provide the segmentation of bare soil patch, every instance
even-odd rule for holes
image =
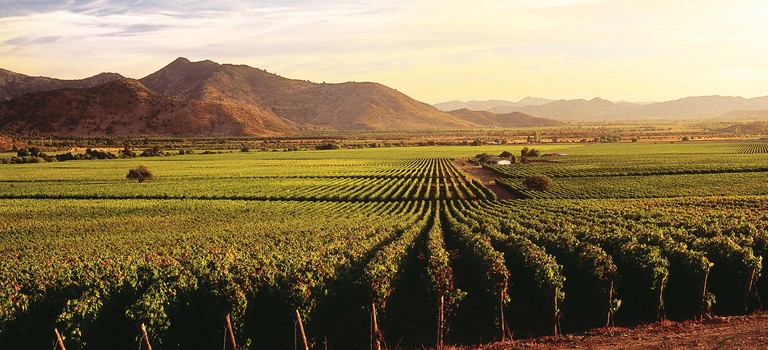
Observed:
[[[630,328],[614,327],[594,330],[583,334],[570,334],[559,337],[545,337],[466,348],[463,350],[507,350],[528,349],[545,350],[582,349],[604,350],[611,349],[700,349],[715,350],[738,349],[768,349],[768,312],[747,316],[717,317],[703,321],[671,322],[667,321]]]
[[[514,199],[516,198],[508,191],[497,185],[495,179],[499,177],[497,173],[491,170],[486,169],[479,165],[472,164],[464,160],[454,160],[454,162],[458,168],[470,178],[474,178],[481,182],[484,185],[494,192],[499,200]]]

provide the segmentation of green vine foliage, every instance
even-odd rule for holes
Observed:
[[[503,309],[513,331],[535,333],[543,328],[518,321],[521,314],[552,322],[561,317],[566,330],[578,328],[568,320],[588,320],[589,328],[605,325],[607,316],[615,314],[618,325],[652,321],[659,317],[693,319],[701,314],[744,314],[756,308],[756,299],[768,293],[768,278],[761,269],[768,252],[768,196],[743,196],[574,200],[533,198],[498,202],[484,186],[463,176],[447,158],[419,158],[382,162],[357,159],[322,168],[332,173],[317,186],[318,172],[306,171],[297,177],[268,177],[243,185],[239,176],[222,177],[219,188],[202,192],[160,179],[140,186],[123,181],[97,186],[73,186],[74,181],[58,181],[6,183],[0,220],[0,344],[11,349],[36,349],[50,346],[51,325],[60,330],[68,349],[108,349],[108,342],[136,345],[138,325],[145,324],[151,342],[158,350],[221,346],[223,316],[230,315],[239,347],[249,348],[275,336],[274,347],[286,346],[293,338],[292,311],[300,310],[312,341],[319,344],[325,332],[344,322],[339,331],[366,335],[369,326],[349,316],[374,304],[384,312],[391,311],[405,271],[415,271],[413,285],[425,286],[427,298],[445,301],[446,329],[466,311],[498,317]],[[764,170],[756,165],[739,170],[728,164],[702,168],[714,179],[736,170],[740,176],[757,176]],[[593,169],[586,169],[578,176],[551,175],[559,181],[552,197],[568,188],[564,184],[593,176]],[[464,305],[482,298],[490,300],[482,310],[467,310]],[[617,169],[635,175],[644,169]],[[16,167],[33,173],[39,168]],[[675,170],[659,168],[656,175]],[[361,162],[359,171],[349,163]],[[526,164],[525,171],[540,164]]]

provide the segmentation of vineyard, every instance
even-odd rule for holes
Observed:
[[[739,152],[740,153],[752,154],[755,153],[768,153],[768,143],[756,143],[754,144],[748,144],[743,147]]]
[[[761,271],[768,249],[768,165],[760,154],[742,154],[752,144],[714,143],[675,145],[555,145],[540,148],[569,155],[504,166],[486,166],[499,174],[497,184],[510,190],[518,199],[499,201],[488,187],[458,170],[456,162],[482,152],[519,151],[520,146],[447,147],[195,155],[142,160],[157,178],[143,183],[126,181],[125,174],[138,161],[122,159],[0,166],[0,342],[10,349],[56,348],[54,328],[67,349],[137,349],[149,344],[156,349],[218,348],[277,349],[420,348],[575,332],[610,325],[631,325],[665,319],[684,320],[713,315],[739,315],[763,308],[761,297],[768,295],[768,276]],[[521,179],[536,172],[553,176],[556,188],[544,192],[525,189]]]

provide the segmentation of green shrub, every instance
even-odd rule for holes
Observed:
[[[154,180],[154,176],[144,165],[140,165],[133,169],[130,169],[126,177],[129,180],[138,180],[138,182],[142,182],[146,180]]]
[[[554,181],[549,176],[541,174],[537,174],[526,177],[523,182],[526,187],[531,190],[544,191],[551,190],[554,186]]]

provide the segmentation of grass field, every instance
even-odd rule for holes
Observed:
[[[372,336],[390,346],[419,347],[444,342],[470,344],[501,338],[502,328],[516,337],[574,331],[609,323],[632,324],[664,318],[691,319],[707,314],[742,314],[759,307],[757,300],[768,292],[768,280],[761,271],[767,253],[768,164],[763,145],[755,142],[691,142],[687,143],[654,143],[526,145],[544,153],[557,152],[568,156],[535,159],[533,163],[492,167],[519,199],[498,202],[486,188],[459,172],[451,159],[463,161],[480,153],[520,152],[523,145],[405,147],[283,152],[240,152],[123,159],[0,165],[0,296],[0,341],[14,349],[37,349],[51,346],[53,327],[60,331],[68,349],[137,348],[139,324],[145,323],[152,346],[159,349],[218,348],[229,339],[223,325],[224,315],[231,315],[234,336],[240,348],[290,348],[294,345],[296,309],[301,313],[311,348],[357,348],[370,346]],[[553,176],[555,188],[544,193],[522,188],[522,178],[534,172]],[[124,179],[129,169],[140,164],[151,170],[157,179],[140,183]]]

